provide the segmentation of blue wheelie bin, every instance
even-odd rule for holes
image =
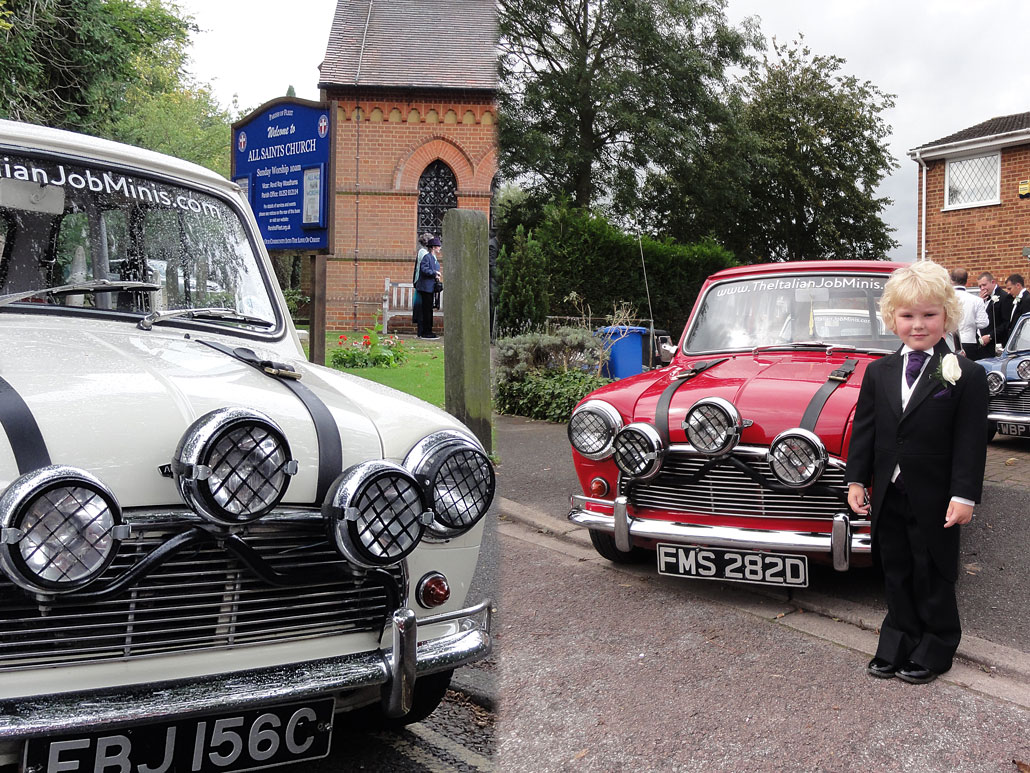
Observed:
[[[598,330],[597,335],[604,336],[612,341],[609,353],[609,360],[603,365],[602,374],[608,378],[619,379],[638,374],[643,373],[643,345],[648,329],[644,327],[634,326],[609,326]]]

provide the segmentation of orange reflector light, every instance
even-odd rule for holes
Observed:
[[[595,497],[603,497],[607,495],[609,491],[608,483],[603,478],[594,478],[590,484],[590,496]]]
[[[430,609],[440,606],[448,601],[450,597],[450,589],[449,584],[445,576],[438,572],[432,572],[423,576],[417,585],[416,598],[419,604],[426,609]]]

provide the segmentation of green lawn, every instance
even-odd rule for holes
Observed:
[[[445,406],[444,360],[443,339],[429,341],[411,337],[403,337],[403,344],[410,355],[405,363],[395,368],[350,368],[341,370],[419,397],[441,408]],[[360,340],[366,332],[341,331],[327,331],[326,340],[326,363],[330,363],[330,354],[339,344],[339,335],[346,335],[350,341]]]

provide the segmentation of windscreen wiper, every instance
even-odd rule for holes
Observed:
[[[161,285],[148,282],[113,280],[102,279],[38,289],[4,295],[0,295],[0,307],[35,297],[47,295],[54,296],[63,296],[90,293],[96,294],[129,291],[157,291],[161,289]]]
[[[204,320],[221,320],[261,327],[273,327],[275,322],[247,315],[231,308],[217,307],[208,307],[204,308],[196,308],[176,309],[149,313],[142,318],[137,325],[138,329],[149,330],[156,324],[175,319]]]

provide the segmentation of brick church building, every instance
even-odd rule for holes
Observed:
[[[339,0],[318,83],[324,101],[336,104],[335,181],[329,211],[334,227],[326,280],[326,327],[352,329],[369,326],[377,309],[381,309],[385,279],[410,282],[419,232],[441,233],[442,214],[454,207],[477,210],[488,215],[497,172],[496,113],[496,10],[489,0]],[[441,261],[446,265],[447,248],[445,244]]]

